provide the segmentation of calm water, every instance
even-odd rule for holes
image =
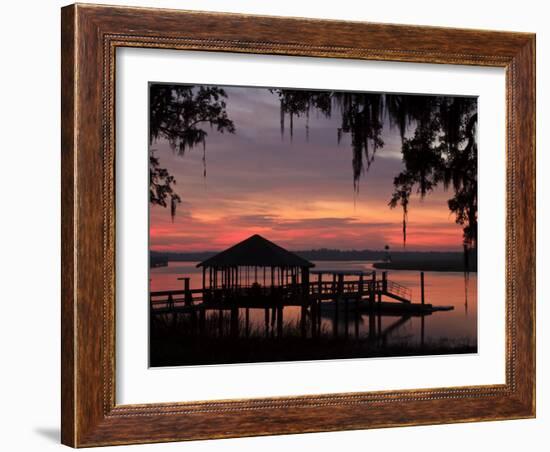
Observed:
[[[425,272],[425,293],[426,303],[437,305],[453,306],[455,310],[432,313],[424,318],[424,337],[426,342],[466,342],[470,345],[475,345],[477,340],[477,273],[471,273],[467,282],[462,272]],[[177,278],[190,277],[191,289],[202,288],[202,274],[200,269],[196,268],[196,262],[169,262],[168,266],[150,269],[150,286],[152,291],[183,289],[183,281],[178,281]],[[421,331],[421,320],[418,316],[407,319],[393,316],[382,316],[381,321],[381,331],[392,329],[386,336],[387,342],[414,344],[420,343]],[[388,274],[388,279],[411,288],[413,302],[420,302],[420,275],[419,271],[391,270]],[[316,261],[315,270],[372,270],[372,263],[363,261]],[[251,327],[263,330],[265,318],[263,309],[250,309]],[[299,307],[284,307],[284,322],[299,321],[300,311]],[[362,315],[359,327],[359,335],[368,335],[369,320],[367,315]],[[331,331],[333,327],[333,321],[328,313],[322,320],[322,328]],[[354,323],[348,325],[350,334],[354,333]],[[339,331],[345,330],[345,325],[340,322]]]

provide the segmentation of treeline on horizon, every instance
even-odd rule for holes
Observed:
[[[422,259],[431,260],[452,260],[456,259],[460,260],[464,259],[464,251],[404,251],[366,250],[349,250],[329,249],[324,248],[317,249],[293,251],[294,253],[307,260],[326,261],[342,261],[365,260],[383,261],[389,259],[393,261],[416,260]],[[151,259],[155,259],[173,261],[203,261],[219,253],[214,251],[192,252],[168,252],[150,251],[150,255]],[[474,261],[477,254],[475,249],[470,252]]]

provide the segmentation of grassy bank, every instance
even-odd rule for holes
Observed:
[[[152,367],[187,365],[223,364],[242,363],[315,360],[355,358],[433,355],[474,353],[478,350],[476,345],[467,340],[457,341],[445,340],[437,341],[428,341],[421,345],[405,338],[388,344],[383,338],[355,337],[352,333],[347,337],[342,335],[335,338],[331,331],[322,330],[317,337],[302,337],[298,322],[289,322],[284,324],[282,337],[278,338],[275,331],[257,328],[249,329],[247,336],[244,322],[239,319],[239,336],[231,336],[229,323],[222,317],[220,333],[220,322],[217,316],[207,319],[203,333],[199,336],[190,326],[185,318],[176,322],[158,323],[151,328],[150,363]]]
[[[301,339],[297,338],[267,339],[258,338],[246,339],[241,338],[237,339],[213,340],[183,340],[178,342],[157,340],[152,340],[151,367],[168,366],[268,362],[336,359],[404,356],[411,356],[476,353],[478,348],[472,345],[456,343],[429,343],[422,346],[411,346],[405,343],[386,346],[376,345],[367,340],[346,340],[342,339],[330,340],[325,338],[317,339]]]

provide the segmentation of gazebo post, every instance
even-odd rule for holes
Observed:
[[[309,268],[304,266],[305,267],[301,267],[301,279],[302,291],[305,297],[309,298],[310,288],[310,283],[309,279],[310,274],[309,272]]]

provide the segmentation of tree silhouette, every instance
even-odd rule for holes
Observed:
[[[381,135],[383,124],[384,94],[344,92],[295,90],[283,89],[271,89],[279,97],[281,116],[281,133],[285,132],[285,116],[289,117],[291,139],[293,134],[293,118],[306,115],[306,131],[309,131],[309,115],[312,110],[316,110],[329,118],[335,108],[341,112],[342,120],[337,132],[338,144],[341,141],[343,134],[350,134],[353,154],[352,159],[353,181],[354,191],[359,189],[359,180],[362,173],[371,166],[377,149],[383,146]]]
[[[423,198],[441,183],[446,191],[451,185],[455,195],[447,201],[449,209],[455,216],[455,221],[463,227],[463,243],[466,249],[475,247],[477,235],[477,144],[476,137],[477,115],[477,103],[475,98],[434,96],[426,97],[420,102],[426,102],[422,110],[411,109],[402,116],[396,115],[397,119],[405,116],[406,120],[414,122],[416,126],[412,137],[407,138],[402,134],[402,158],[405,169],[394,178],[394,192],[389,203],[391,207],[401,206],[403,210],[403,237],[406,242],[406,225],[409,201],[414,189]]]
[[[446,191],[452,185],[455,194],[448,202],[449,209],[455,216],[456,222],[463,226],[463,240],[465,249],[474,247],[477,235],[477,146],[476,137],[477,115],[477,103],[475,98],[459,97],[406,95],[325,91],[309,91],[278,89],[272,91],[279,96],[281,115],[281,132],[284,133],[285,115],[290,117],[290,132],[292,137],[293,117],[305,115],[309,118],[310,111],[315,109],[329,118],[335,109],[341,113],[341,125],[337,129],[338,143],[345,132],[351,134],[353,182],[356,192],[362,174],[371,167],[377,150],[385,146],[381,137],[384,121],[387,116],[391,127],[398,128],[402,143],[402,158],[405,169],[394,178],[394,192],[389,202],[391,208],[399,206],[403,209],[403,241],[406,245],[408,213],[411,194],[415,193],[423,198],[441,183]]]
[[[203,176],[206,177],[206,140],[208,133],[203,127],[207,125],[221,133],[227,132],[234,133],[235,129],[233,122],[229,118],[226,111],[226,93],[222,88],[209,86],[151,84],[149,91],[149,162],[150,174],[149,181],[150,203],[166,207],[170,201],[172,219],[175,214],[177,205],[181,202],[180,196],[174,192],[175,179],[166,168],[160,167],[159,159],[154,154],[153,144],[160,138],[166,139],[173,150],[183,156],[185,152],[197,146],[202,144],[203,156]]]
[[[293,139],[294,117],[306,116],[306,137],[309,137],[309,117],[312,110],[329,118],[337,110],[342,120],[336,130],[338,144],[345,133],[350,135],[352,151],[352,176],[354,190],[358,192],[360,178],[372,166],[377,150],[383,148],[382,131],[387,118],[390,127],[398,129],[401,137],[403,169],[394,179],[394,191],[389,202],[390,208],[401,207],[403,214],[403,243],[406,244],[408,215],[411,195],[416,194],[422,199],[440,185],[446,190],[452,187],[454,196],[448,200],[448,207],[455,217],[455,221],[463,227],[463,243],[466,250],[475,246],[477,234],[477,102],[475,98],[459,97],[277,89],[268,90],[279,98],[281,135],[285,133],[286,118],[289,118],[290,139]],[[160,138],[166,139],[174,151],[181,155],[194,147],[202,145],[203,155],[203,176],[206,177],[206,125],[219,132],[235,133],[235,126],[226,113],[226,92],[220,87],[208,86],[151,84],[150,89],[150,203],[166,207],[170,201],[172,217],[181,198],[174,190],[175,179],[166,168],[162,168],[151,145]]]

